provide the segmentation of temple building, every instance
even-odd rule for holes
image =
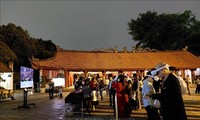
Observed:
[[[104,80],[108,73],[109,74],[117,74],[118,71],[122,71],[126,73],[126,74],[130,76],[134,73],[138,74],[138,75],[143,77],[146,71],[155,67],[156,64],[160,62],[164,62],[168,64],[177,68],[183,75],[190,75],[191,78],[195,79],[195,77],[200,75],[200,58],[194,55],[186,50],[166,51],[146,50],[140,50],[128,52],[125,47],[123,51],[118,51],[115,49],[104,50],[98,51],[99,50],[90,51],[86,51],[64,50],[58,50],[54,57],[44,60],[32,59],[32,68],[39,70],[39,75],[41,79],[42,75],[46,80],[56,77],[61,77],[65,78],[65,87],[73,86],[73,76],[76,74],[81,75],[85,77],[89,77],[93,74],[99,74]]]
[[[0,62],[0,87],[2,87],[7,90],[13,90],[13,74],[14,76],[13,67],[13,63],[11,62],[10,61],[8,66],[2,62]]]

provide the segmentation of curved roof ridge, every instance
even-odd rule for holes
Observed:
[[[112,53],[115,54],[113,53],[120,54],[136,54],[151,53],[158,53],[173,52],[183,52],[185,51],[193,55],[193,54],[186,50],[169,50],[155,51],[150,51],[136,52],[122,52],[124,51],[116,52],[108,52],[104,51],[106,52],[102,51],[91,51],[77,50],[67,50],[61,49],[63,50],[57,50],[53,56],[53,57],[45,59],[32,58],[32,61],[47,61],[55,59],[58,54],[59,53],[63,52],[67,52],[82,53],[100,53],[98,54],[104,53],[104,54],[108,53]]]
[[[89,70],[93,70],[100,69],[98,70],[124,69],[136,69],[153,68],[156,63],[161,62],[165,62],[178,68],[182,68],[186,69],[191,68],[199,68],[200,66],[199,58],[188,51],[182,50],[174,50],[150,52],[126,53],[128,52],[113,53],[109,52],[94,52],[92,51],[82,52],[74,50],[64,50],[60,51],[57,51],[53,57],[48,59],[35,61],[32,61],[32,65],[38,68],[49,68],[62,67],[68,70],[78,70],[82,69]]]
[[[57,52],[76,52],[91,53],[144,53],[149,52],[147,53],[152,52],[173,52],[184,51],[188,51],[186,50],[164,50],[150,51],[134,51],[136,52],[128,51],[127,52],[121,51],[114,52],[108,51],[94,50],[71,50],[64,49],[60,50],[57,50]]]

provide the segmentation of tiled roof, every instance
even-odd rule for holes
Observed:
[[[200,58],[194,55],[187,51],[182,50],[180,51],[165,51],[149,52],[127,53],[117,53],[99,52],[70,51],[64,50],[66,51],[58,51],[54,57],[50,59],[42,60],[32,60],[33,68],[59,69],[62,68],[66,70],[74,71],[79,70],[89,70],[93,71],[98,70],[111,70],[109,71],[116,70],[143,70],[147,69],[154,68],[156,64],[160,62],[164,62],[179,69],[193,69],[200,68]]]
[[[10,70],[4,63],[0,62],[0,72],[11,72],[11,68]]]

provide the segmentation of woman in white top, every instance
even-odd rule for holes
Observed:
[[[155,94],[156,93],[154,88],[153,85],[154,80],[154,76],[152,76],[150,71],[148,72],[147,73],[146,79],[144,79],[143,84],[142,94],[143,98],[142,96],[143,106],[144,104],[145,109],[147,112],[147,118],[148,116],[147,120],[160,120],[160,116],[158,112],[158,109],[153,106],[154,100],[152,98],[152,94]]]

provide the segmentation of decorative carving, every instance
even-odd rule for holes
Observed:
[[[124,47],[123,50],[124,53],[127,53],[127,47]]]
[[[117,47],[116,45],[115,48],[116,49],[110,48],[102,48],[93,50],[96,52],[100,52],[98,51],[103,52],[110,52],[115,53],[113,52],[117,53],[118,52]]]
[[[187,51],[188,50],[188,46],[186,46],[182,49],[185,50]]]
[[[132,51],[133,53],[138,52],[156,52],[158,50],[154,49],[151,49],[147,47],[146,48],[136,47],[138,48],[134,47],[131,47],[133,48]]]
[[[135,53],[136,52],[135,49],[136,51],[136,46],[132,46],[132,52]]]
[[[115,53],[119,52],[118,51],[118,46],[115,46]]]
[[[132,46],[132,53],[141,52],[154,52],[158,51],[155,49],[151,49],[147,47],[145,48],[140,47]],[[113,48],[104,48],[96,49],[93,51],[98,52],[107,52],[118,53],[118,46],[115,46],[114,50]],[[123,47],[123,51],[121,52],[128,53],[127,47]]]
[[[97,51],[106,52],[114,52],[116,51],[112,48],[101,48],[100,49],[96,49],[93,51],[99,52]]]

